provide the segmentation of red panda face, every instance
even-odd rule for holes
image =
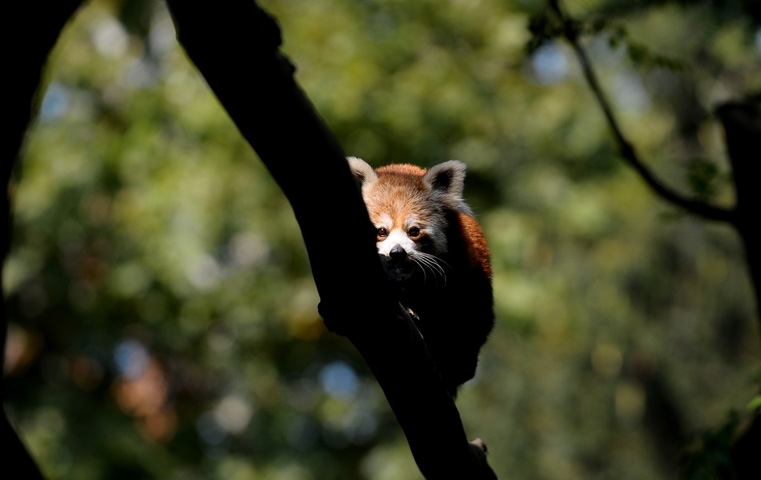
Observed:
[[[402,281],[410,280],[416,271],[422,273],[431,268],[438,272],[436,258],[447,252],[446,229],[446,221],[442,209],[426,198],[425,191],[419,188],[419,181],[400,186],[398,180],[412,180],[405,178],[395,178],[389,175],[383,175],[379,181],[367,189],[366,202],[370,218],[376,229],[377,248],[386,269],[392,279]]]
[[[354,175],[361,183],[363,196],[371,221],[376,226],[378,252],[390,277],[398,281],[407,281],[417,276],[444,279],[446,264],[439,258],[447,252],[447,229],[446,210],[471,212],[461,198],[465,167],[461,162],[449,161],[432,168],[428,171],[411,165],[391,165],[374,170],[364,161],[351,157],[349,161]]]

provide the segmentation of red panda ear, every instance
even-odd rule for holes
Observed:
[[[423,179],[426,185],[430,188],[432,193],[438,197],[448,207],[458,211],[472,215],[471,210],[465,202],[462,197],[466,172],[466,164],[458,160],[450,160],[437,165],[428,170]]]
[[[378,179],[377,175],[370,165],[361,159],[354,157],[346,157],[352,173],[358,181],[360,186],[361,186],[367,183],[372,183]]]

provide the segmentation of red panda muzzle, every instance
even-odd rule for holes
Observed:
[[[381,263],[389,279],[397,283],[411,283],[416,273],[416,265],[410,258],[405,250],[400,246],[397,251],[395,246],[389,255],[380,254]]]

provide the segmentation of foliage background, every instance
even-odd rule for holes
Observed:
[[[317,298],[299,233],[288,204],[177,45],[165,4],[151,1],[92,0],[66,30],[52,58],[38,122],[32,130],[14,185],[15,243],[2,275],[10,323],[6,373],[10,391],[8,410],[48,478],[277,479],[419,479],[405,441],[370,373],[345,340],[326,332],[316,311]],[[684,216],[653,197],[631,171],[621,165],[600,114],[567,47],[550,41],[529,52],[529,19],[545,6],[539,1],[268,0],[260,2],[278,18],[301,84],[348,152],[374,163],[409,162],[427,166],[455,157],[468,162],[467,197],[484,226],[492,247],[498,325],[483,353],[478,374],[457,399],[468,433],[486,439],[500,479],[674,478],[680,443],[691,434],[722,425],[731,410],[742,411],[758,389],[761,334],[738,239],[729,229]],[[757,21],[743,13],[750,3],[728,2],[738,8],[645,1],[627,9],[622,1],[568,1],[572,14],[604,18],[609,26],[586,40],[626,131],[653,168],[672,184],[726,205],[732,201],[721,130],[709,111],[716,103],[761,88],[761,31]],[[341,231],[341,219],[326,213],[324,230],[341,244],[353,234]],[[339,246],[335,272],[351,276],[351,259],[341,258]]]

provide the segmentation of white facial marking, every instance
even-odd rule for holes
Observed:
[[[397,245],[399,245],[408,253],[415,251],[415,243],[407,236],[406,232],[398,228],[390,232],[388,236],[383,241],[379,241],[377,244],[379,254],[389,256],[391,250]]]

